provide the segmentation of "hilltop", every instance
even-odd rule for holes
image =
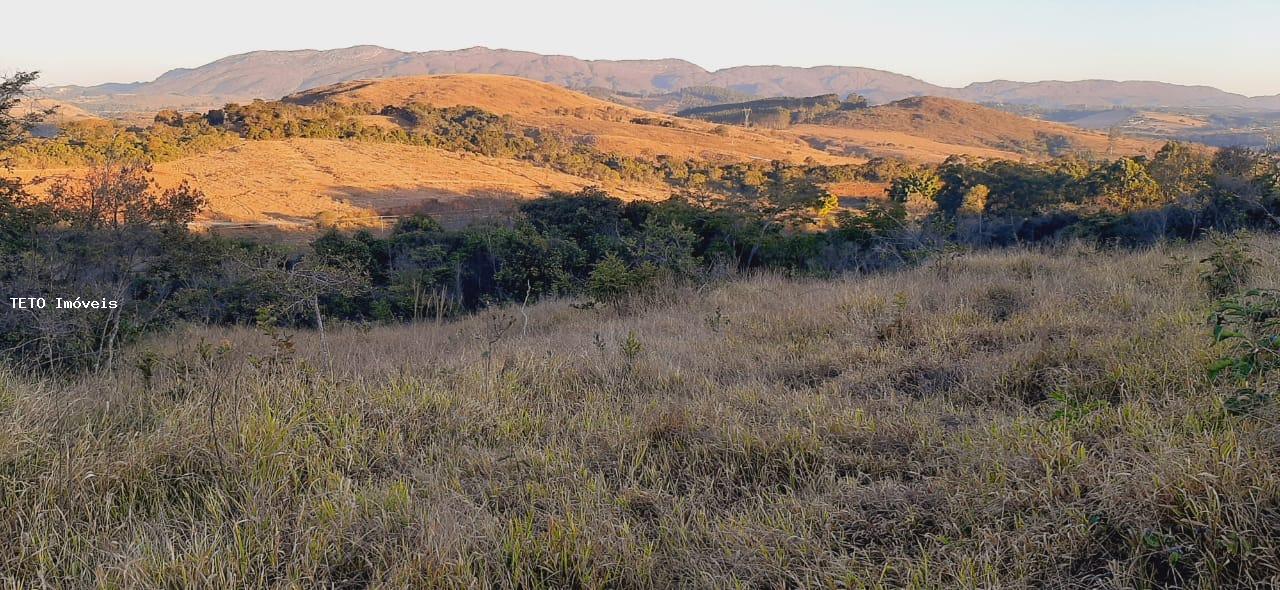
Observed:
[[[665,93],[693,86],[722,87],[753,95],[814,94],[826,91],[845,93],[855,92],[881,100],[933,92],[940,88],[909,76],[874,69],[854,67],[799,68],[774,66],[749,66],[729,68],[713,72],[681,59],[639,60],[583,60],[575,57],[480,47],[448,51],[406,52],[374,46],[358,46],[329,50],[257,51],[223,58],[200,67],[173,69],[153,81],[127,84],[108,84],[90,87],[61,87],[66,96],[138,94],[218,95],[233,98],[269,98],[349,80],[454,73],[475,73],[512,75],[578,89],[595,87],[616,91],[640,93]]]
[[[1031,105],[1047,108],[1101,108],[1124,107],[1217,108],[1280,110],[1280,95],[1272,96],[1249,97],[1202,85],[1188,86],[1155,81],[1123,81],[1101,80],[1020,82],[999,80],[971,84],[959,90],[954,97],[980,102]]]
[[[73,104],[59,100],[37,96],[19,100],[12,110],[12,115],[20,117],[33,113],[48,113],[42,117],[44,122],[56,123],[94,119],[99,117]]]

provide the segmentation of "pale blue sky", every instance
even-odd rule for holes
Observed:
[[[325,7],[338,2],[216,0],[202,3],[103,0],[62,2],[14,0],[1,13],[30,24],[8,29],[0,39],[0,72],[40,68],[45,84],[148,80],[174,67],[194,67],[224,56],[259,49],[332,48],[371,43],[401,50],[457,49],[477,45],[571,55],[584,58],[684,58],[711,69],[742,64],[845,65],[885,69],[952,86],[993,79],[1143,79],[1214,86],[1249,95],[1280,93],[1280,0],[921,0],[911,1],[817,0],[705,2],[695,0],[634,2],[567,0],[408,2],[349,0],[341,10]]]

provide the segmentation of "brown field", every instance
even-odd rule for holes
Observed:
[[[331,373],[316,333],[295,334],[296,356],[251,329],[183,328],[137,346],[114,372],[63,382],[0,373],[0,578],[54,587],[807,588],[1263,588],[1280,583],[1280,468],[1275,409],[1248,418],[1228,415],[1221,400],[1231,392],[1205,376],[1214,353],[1205,319],[1210,303],[1194,276],[1203,246],[1127,253],[1071,248],[1053,253],[1006,251],[949,258],[914,270],[828,281],[759,277],[667,290],[626,313],[572,308],[567,300],[506,308],[443,324],[341,327],[330,333]],[[1263,259],[1254,284],[1273,287],[1280,278],[1274,237],[1252,244]]]
[[[849,181],[829,184],[824,187],[834,196],[840,199],[842,203],[852,204],[872,200],[882,200],[887,199],[887,192],[889,188],[889,183],[864,181]]]
[[[515,77],[490,75],[443,75],[346,82],[289,96],[284,101],[307,105],[329,101],[344,103],[366,102],[378,105],[401,105],[418,102],[438,107],[473,106],[495,113],[510,116],[523,125],[545,129],[554,129],[576,138],[585,138],[602,151],[649,157],[660,155],[711,160],[741,160],[756,159],[800,162],[809,157],[826,164],[855,161],[816,150],[797,137],[758,133],[738,128],[724,127],[717,133],[717,125],[644,111],[597,99],[553,85]],[[675,127],[635,123],[636,119],[666,121]]]
[[[355,220],[380,215],[425,212],[458,220],[510,207],[520,199],[543,196],[550,190],[574,190],[597,183],[518,161],[401,144],[307,139],[271,141],[243,141],[230,148],[155,165],[154,175],[161,188],[187,181],[204,192],[211,202],[200,218],[201,225],[210,226],[253,222],[289,228],[310,228],[318,215]],[[667,195],[660,187],[629,184],[604,187],[617,197],[632,199],[656,199]],[[73,170],[18,170],[20,177],[51,177],[77,173]]]
[[[1144,112],[1139,115],[1148,120],[1161,123],[1178,128],[1201,128],[1209,126],[1209,122],[1201,118],[1185,115],[1173,113],[1149,112]]]

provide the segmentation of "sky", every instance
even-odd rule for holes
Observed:
[[[149,80],[172,68],[198,66],[228,55],[263,49],[329,49],[369,43],[410,52],[483,46],[600,59],[683,58],[709,69],[741,65],[842,65],[885,69],[951,87],[995,79],[1026,81],[1095,79],[1146,80],[1208,85],[1247,95],[1280,95],[1280,0],[837,0],[739,1],[653,0],[638,2],[559,0],[423,2],[222,0],[203,2],[101,0],[49,2],[10,0],[2,12],[11,25],[0,38],[0,75],[33,68],[42,72],[41,84],[87,84]]]

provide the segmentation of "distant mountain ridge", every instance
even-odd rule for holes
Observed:
[[[518,76],[575,89],[600,88],[629,93],[669,93],[688,87],[718,87],[753,96],[767,97],[857,93],[877,104],[918,96],[938,96],[983,103],[1003,103],[1056,108],[1070,107],[1103,108],[1120,107],[1221,108],[1280,110],[1280,96],[1248,97],[1205,86],[1187,86],[1158,82],[1105,80],[1020,82],[998,80],[971,84],[963,88],[942,87],[910,76],[870,68],[835,66],[803,67],[781,66],[741,66],[711,71],[681,59],[633,60],[584,60],[575,57],[480,47],[458,50],[407,52],[367,45],[331,50],[257,51],[223,58],[200,67],[174,69],[149,82],[82,87],[67,86],[50,89],[52,96],[65,99],[109,95],[213,97],[229,99],[274,98],[305,90],[351,80],[436,74],[477,73]]]

